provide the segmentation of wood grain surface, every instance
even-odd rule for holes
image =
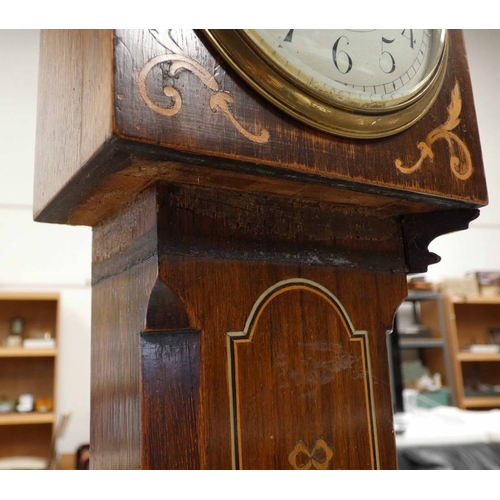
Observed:
[[[488,200],[472,92],[461,30],[450,30],[450,48],[446,78],[439,96],[429,112],[411,128],[392,137],[374,140],[353,140],[336,137],[298,123],[274,108],[254,92],[230,70],[197,30],[120,30],[81,34],[76,29],[62,34],[44,35],[42,46],[40,92],[43,102],[39,115],[35,202],[35,218],[40,221],[89,225],[93,226],[153,181],[168,180],[270,194],[288,193],[297,198],[340,204],[361,205],[398,214],[484,206]],[[269,138],[262,142],[251,135],[263,130],[268,132]],[[90,80],[83,77],[93,55],[94,67]],[[58,46],[68,47],[56,58]]]
[[[349,140],[319,132],[280,113],[246,86],[214,51],[200,30],[57,30],[42,36],[40,95],[37,141],[35,217],[36,221],[93,226],[92,301],[91,468],[98,469],[392,469],[397,468],[387,340],[395,312],[407,294],[406,274],[423,271],[438,259],[426,247],[438,235],[466,228],[488,201],[470,81],[461,31],[451,29],[448,67],[442,91],[429,112],[413,127],[393,137],[374,140]]]
[[[252,200],[230,192],[226,193],[162,184],[148,189],[94,229],[92,373],[92,468],[190,468],[213,469],[248,468],[396,468],[387,351],[387,332],[391,329],[394,312],[407,293],[405,269],[386,268],[385,253],[401,261],[403,253],[402,241],[395,236],[396,220],[371,221],[373,232],[363,231],[359,213],[341,213],[328,231],[336,231],[327,248],[318,251],[318,262],[312,262],[307,237],[315,235],[314,225],[299,224],[302,207],[296,207],[294,202],[271,198],[241,210]],[[274,299],[261,315],[248,350],[238,348],[238,360],[231,370],[229,341],[233,332],[242,332],[261,295],[286,280],[296,280],[300,285]],[[349,239],[363,239],[363,233],[382,263],[351,253],[352,267],[347,269],[341,259],[335,264],[321,254],[347,256],[344,246]],[[323,295],[299,287],[305,281],[324,291]],[[312,211],[307,217],[323,227],[319,212]],[[237,413],[232,399],[237,386]]]
[[[39,75],[37,109],[34,213],[38,212],[59,193],[61,189],[94,155],[112,135],[113,107],[112,99],[113,91],[113,30],[41,30]]]
[[[352,140],[336,137],[299,124],[256,95],[238,78],[214,52],[199,32],[181,30],[117,31],[115,35],[118,41],[116,48],[117,74],[115,89],[117,95],[116,118],[116,131],[120,136],[182,150],[253,162],[274,167],[278,171],[315,174],[330,179],[354,180],[387,188],[392,188],[482,203],[486,198],[477,127],[461,32],[450,31],[451,46],[446,79],[437,101],[427,115],[412,128],[393,137],[375,140]],[[456,131],[466,143],[473,158],[474,178],[470,182],[459,181],[450,170],[450,148],[446,139],[433,143],[436,159],[427,161],[418,171],[405,175],[395,166],[398,159],[406,166],[413,166],[421,156],[417,144],[424,141],[429,133],[447,121],[453,90],[458,83],[461,95],[460,123]],[[250,132],[266,129],[269,133],[269,140],[263,144],[242,134],[219,108],[214,109],[211,98],[214,93],[226,93],[232,97],[231,114]],[[157,107],[152,107],[139,92],[138,82],[130,77],[135,68],[143,68],[156,57],[158,61],[147,74],[146,90]],[[200,65],[204,71],[195,72],[190,63],[175,59],[175,55],[186,57]],[[179,97],[166,97],[163,92],[167,84],[178,92]],[[177,62],[175,77],[169,77],[168,61]],[[179,111],[171,116],[160,113],[180,105]]]

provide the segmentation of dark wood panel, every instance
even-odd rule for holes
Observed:
[[[393,214],[400,214],[485,206],[487,194],[472,92],[461,30],[450,30],[450,53],[446,78],[439,98],[425,117],[409,129],[392,137],[374,140],[349,140],[313,130],[276,110],[255,93],[231,71],[197,30],[115,30],[114,60],[108,50],[96,51],[98,46],[109,47],[109,33],[86,33],[83,42],[77,29],[59,35],[71,38],[65,45],[48,36],[41,55],[42,68],[46,65],[39,89],[50,109],[41,108],[37,163],[35,218],[40,221],[94,226],[151,183],[159,180],[268,194],[287,195],[299,199],[339,205],[361,206]],[[114,91],[106,103],[106,86],[93,80],[89,83],[84,79],[89,57],[95,57],[106,82],[112,65],[115,71]],[[48,48],[50,43],[74,48],[75,55],[53,58]],[[81,88],[80,95],[89,98],[74,109],[74,88]],[[48,148],[44,133],[55,129],[54,137],[62,138]],[[262,142],[251,135],[265,129],[269,132],[269,140]],[[81,51],[84,57],[83,76],[74,63]],[[225,106],[216,105],[220,96],[229,96],[235,101]],[[65,108],[62,102],[70,104],[64,115],[75,120],[59,116],[55,111]],[[114,111],[114,130],[109,132],[110,110]],[[83,135],[78,132],[82,123],[85,128]],[[175,102],[181,106],[171,112]],[[55,90],[61,94],[59,103]]]
[[[220,189],[216,191],[202,187],[184,186],[162,183],[159,187],[159,222],[161,256],[173,254],[274,262],[298,262],[308,265],[327,265],[344,268],[401,271],[405,269],[402,250],[403,246],[398,218],[380,214],[374,214],[360,207],[330,207],[315,203],[301,203],[286,197],[270,196],[264,197],[251,193],[239,193]]]
[[[461,32],[457,30],[450,30],[450,55],[445,80],[440,96],[427,115],[417,124],[396,136],[377,140],[351,140],[336,137],[302,125],[280,112],[257,95],[229,69],[199,32],[187,30],[116,30],[116,130],[120,136],[177,149],[272,166],[279,170],[315,174],[331,179],[355,180],[362,183],[465,200],[480,204],[486,201],[484,175],[472,94]],[[228,95],[231,101],[228,111],[214,104],[215,96]],[[424,159],[421,168],[410,169],[420,161],[424,142],[434,154]],[[470,175],[465,160],[471,154]],[[259,135],[266,130],[267,141]],[[449,131],[452,122],[457,126]]]
[[[199,332],[194,330],[182,330],[178,331],[162,331],[146,332],[141,335],[142,415],[142,467],[146,469],[200,469],[199,448],[198,450],[199,405],[200,351]],[[163,307],[168,309],[170,304],[166,301]]]
[[[298,399],[309,398],[305,409],[319,408],[315,425],[294,436],[293,443],[265,449],[274,462],[260,462],[247,446],[241,467],[278,467],[306,466],[298,448],[308,449],[318,468],[323,464],[330,445],[336,450],[336,458],[327,462],[329,468],[394,468],[391,395],[388,370],[386,333],[392,326],[392,314],[406,294],[405,271],[363,270],[363,259],[354,262],[353,271],[311,262],[302,256],[289,263],[273,261],[282,245],[293,243],[299,255],[308,237],[331,241],[329,251],[334,255],[342,252],[343,239],[364,235],[376,249],[379,237],[395,257],[403,253],[401,241],[385,228],[397,228],[396,220],[374,221],[343,212],[331,229],[333,237],[316,232],[326,223],[315,210],[308,218],[317,222],[317,228],[287,221],[287,210],[294,212],[293,202],[251,206],[248,198],[176,186],[163,185],[147,190],[94,230],[94,266],[92,366],[92,423],[92,444],[93,468],[181,468],[226,469],[233,467],[234,419],[228,368],[228,333],[242,331],[260,295],[283,280],[309,280],[336,296],[353,322],[353,330],[367,330],[365,350],[355,343],[351,349],[345,318],[322,298],[316,296],[276,302],[260,333],[273,329],[280,342],[260,348],[257,359],[273,358],[273,370],[280,370],[276,355],[290,356],[287,375]],[[338,344],[351,360],[329,384],[321,384],[321,372],[315,372],[308,387],[294,384],[294,363],[306,363],[314,353],[323,367],[334,361]],[[275,426],[274,436],[293,428],[298,415],[292,406],[280,404],[268,389],[260,405],[273,412],[280,407],[280,417],[265,425]],[[248,360],[238,368],[241,378],[253,373],[256,361]],[[256,236],[267,243],[266,253],[252,254]],[[300,344],[331,346],[326,349],[293,351]],[[159,254],[146,260],[140,258],[143,244]],[[259,457],[270,441],[259,439]],[[354,453],[364,442],[359,436],[373,444]],[[372,232],[359,230],[364,224],[372,223]],[[241,260],[239,252],[254,257]],[[140,344],[138,332],[145,332]],[[251,405],[239,405],[245,412]],[[199,235],[195,243],[188,238]],[[234,247],[233,255],[226,248]]]
[[[228,469],[232,467],[232,427],[230,389],[227,367],[228,345],[228,333],[242,331],[256,302],[267,289],[286,279],[306,279],[319,284],[334,294],[344,306],[356,330],[367,330],[374,406],[376,413],[374,439],[377,443],[381,468],[395,468],[391,395],[389,378],[386,335],[392,324],[392,314],[406,294],[406,281],[404,275],[381,273],[374,275],[367,273],[319,267],[300,266],[181,257],[165,257],[160,270],[161,278],[177,291],[189,314],[191,325],[201,330],[201,395],[200,409],[202,417],[198,431],[199,446],[204,452],[201,461],[201,468]],[[339,407],[353,409],[353,402],[362,392],[351,391],[350,386],[360,381],[351,378],[349,385],[332,394],[332,385],[322,387],[320,377],[309,407],[321,408],[314,430],[317,435],[298,436],[285,455],[291,453],[296,442],[303,440],[310,448],[322,434],[326,441],[334,445],[341,456],[330,467],[341,464],[353,468],[365,468],[370,459],[367,450],[354,454],[354,448],[347,443],[347,437],[353,428],[345,428],[346,420],[339,418],[335,420]],[[267,335],[276,335],[289,350],[293,351],[306,337],[309,344],[325,342],[324,312],[316,314],[307,302],[292,302],[288,307],[284,301],[276,308],[272,332],[266,331]],[[262,399],[245,406],[245,415],[251,415],[256,408],[268,408],[272,414],[276,436],[288,429],[291,434],[297,420],[296,408],[274,404],[272,383],[258,391],[262,380],[256,373],[268,366],[276,345],[270,346],[264,341],[263,353],[267,351],[267,363],[241,364],[240,377],[254,375],[260,382],[245,381],[246,385],[256,383],[254,394]],[[281,448],[279,457],[274,456],[276,444],[268,437],[264,440],[258,439],[259,456],[273,456],[275,467],[290,466]],[[344,366],[333,384],[338,387],[349,380],[353,369],[361,367],[358,350],[352,357],[352,366]],[[367,399],[363,399],[360,413],[355,416],[361,429],[367,429]],[[258,467],[259,460],[247,446],[247,464]],[[286,362],[288,377],[294,378],[294,364],[292,358]],[[246,426],[247,433],[259,432],[259,417],[254,428]],[[336,360],[331,351],[316,354]],[[319,429],[320,422],[330,421],[330,428]],[[274,370],[280,370],[275,356],[271,364]],[[307,398],[304,387],[299,385],[295,390],[302,391],[302,397]],[[268,460],[262,467],[273,467]]]
[[[232,389],[233,407],[232,423],[235,467],[249,469],[350,469],[355,464],[358,469],[373,469],[378,467],[379,457],[374,432],[374,413],[367,351],[366,332],[355,332],[342,306],[335,297],[316,283],[305,280],[294,279],[276,284],[262,295],[254,306],[243,331],[230,333],[230,385]],[[313,449],[315,443],[322,443],[316,454]],[[356,450],[355,461],[351,455],[351,450]]]

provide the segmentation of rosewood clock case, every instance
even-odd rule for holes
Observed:
[[[461,31],[450,30],[447,70],[439,96],[427,114],[411,128],[391,137],[372,140],[343,139],[302,124],[268,103],[232,71],[200,30],[43,30],[41,42],[34,207],[36,221],[93,227],[92,294],[91,468],[98,469],[336,469],[396,469],[387,341],[395,311],[407,294],[407,274],[423,272],[440,258],[427,250],[428,243],[439,235],[466,228],[488,200],[467,61]]]

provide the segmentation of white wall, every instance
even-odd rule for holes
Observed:
[[[90,397],[90,288],[91,229],[86,227],[71,227],[37,223],[33,222],[32,210],[36,109],[39,37],[38,30],[0,30],[0,255],[0,290],[33,291],[56,291],[61,294],[59,348],[58,412],[74,412],[66,433],[58,445],[62,453],[74,453],[78,446],[89,441]]]
[[[489,205],[482,210],[479,218],[472,222],[468,230],[442,236],[433,241],[429,249],[442,257],[441,263],[430,266],[426,276],[429,281],[440,281],[447,278],[463,277],[465,273],[480,270],[500,270],[500,155],[500,100],[498,96],[498,81],[500,81],[500,30],[464,30],[464,35],[468,57],[481,142],[489,195]]]
[[[58,226],[32,222],[32,205],[39,30],[0,30],[0,290],[56,290],[62,294],[61,313],[59,387],[59,412],[73,411],[73,417],[66,436],[59,445],[62,452],[74,452],[77,446],[89,440],[90,356],[90,264],[91,230],[86,227]],[[440,237],[432,243],[430,249],[443,257],[440,263],[430,267],[427,278],[436,281],[448,277],[459,277],[470,270],[489,269],[500,269],[500,222],[499,215],[500,171],[497,167],[500,150],[500,100],[497,95],[497,83],[500,79],[500,30],[466,30],[465,34],[490,196],[490,205],[482,211],[481,217],[466,231]]]

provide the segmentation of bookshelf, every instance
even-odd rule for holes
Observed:
[[[500,352],[471,352],[471,346],[491,346],[488,334],[488,329],[500,327],[500,297],[494,296],[478,296],[468,297],[445,297],[446,316],[450,338],[450,347],[452,352],[453,368],[457,406],[464,409],[488,409],[500,407]]]
[[[33,456],[50,459],[52,438],[56,421],[56,389],[58,351],[57,346],[59,295],[54,293],[18,293],[0,292],[0,402],[3,403],[0,413],[0,458],[14,456]],[[27,412],[19,403],[19,395],[33,395],[33,408]],[[24,340],[28,339],[43,344],[38,339],[46,338],[48,347],[24,347]],[[21,329],[21,335],[14,334],[15,329]]]

